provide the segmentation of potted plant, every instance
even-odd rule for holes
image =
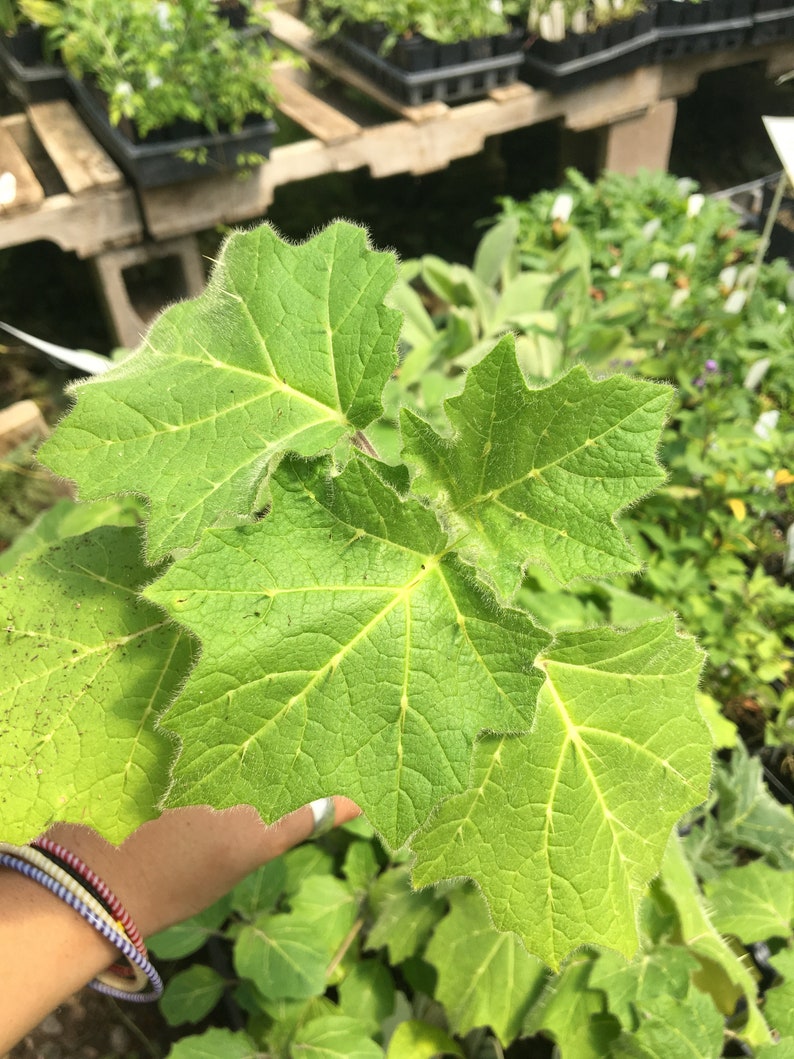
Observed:
[[[128,175],[141,186],[152,186],[187,179],[215,170],[258,164],[268,155],[276,126],[272,120],[275,92],[270,73],[275,54],[264,31],[264,16],[251,12],[252,0],[239,0],[249,16],[248,28],[240,34],[227,19],[219,18],[219,5],[213,0],[127,0],[121,5],[102,0],[72,0],[67,4],[51,4],[47,40],[60,51],[71,78],[71,84],[86,122]]]
[[[44,41],[41,24],[42,18],[52,17],[59,7],[53,0],[0,0],[0,78],[11,93],[25,105],[63,98],[67,93],[64,71]]]
[[[503,4],[500,0],[484,3],[479,0],[442,0],[431,5],[421,0],[390,0],[385,4],[367,0],[309,0],[305,18],[320,39],[331,39],[336,48],[384,89],[404,102],[414,105],[433,100],[451,101],[485,95],[491,88],[508,84],[516,79],[522,56],[523,32],[512,20],[517,4]]]
[[[654,40],[653,15],[646,7],[644,0],[530,0],[523,10],[530,37],[521,76],[531,83],[559,91],[575,89],[604,78],[626,73],[648,61]]]

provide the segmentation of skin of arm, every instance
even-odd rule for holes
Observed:
[[[48,829],[47,836],[79,856],[111,888],[127,909],[144,938],[179,922],[210,906],[256,868],[310,837],[313,824],[311,810],[306,806],[268,827],[250,805],[219,811],[201,806],[165,811],[158,819],[142,825],[119,847],[112,846],[90,828],[63,823]],[[56,1007],[114,961],[118,951],[72,909],[41,886],[10,869],[0,870],[0,1057]],[[358,815],[358,808],[346,798],[335,798],[335,821],[338,825]]]

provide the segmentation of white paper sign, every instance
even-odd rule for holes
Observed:
[[[790,183],[794,185],[794,118],[788,117],[774,117],[764,116],[762,119],[768,134],[785,170]]]

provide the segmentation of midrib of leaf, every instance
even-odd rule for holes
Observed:
[[[309,681],[285,703],[276,715],[269,719],[237,749],[236,753],[242,761],[251,743],[257,740],[300,702],[305,702],[306,696],[324,676],[335,669],[362,640],[401,603],[405,603],[406,613],[410,613],[410,599],[414,590],[435,571],[438,560],[426,557],[425,568],[407,585],[400,588],[391,600],[360,629],[358,633],[321,667],[314,673]],[[269,679],[271,675],[267,674],[257,680],[250,682],[250,687]],[[330,590],[325,586],[313,586],[308,591],[317,592]],[[405,668],[408,669],[409,647],[407,642],[405,657]],[[306,588],[289,590],[307,592]],[[401,726],[404,720],[404,713],[401,712]],[[400,741],[400,756],[402,751],[402,741]],[[300,752],[300,746],[295,754]]]
[[[68,666],[74,666],[97,654],[105,654],[109,657],[116,648],[123,646],[147,634],[167,627],[170,623],[166,620],[147,627],[125,636],[106,640],[101,644],[92,647],[88,647],[79,641],[56,636],[49,636],[45,633],[35,633],[27,630],[18,632],[16,635],[36,639],[48,639],[54,642],[62,642],[66,644],[75,644],[83,649],[82,653],[76,656],[70,654],[62,660],[60,664],[49,669],[38,671],[34,676],[21,680],[15,681],[14,690],[22,689],[40,680],[48,678],[54,674],[62,671]]]
[[[275,367],[267,354],[272,374],[268,375],[217,359],[205,348],[206,360],[181,353],[172,353],[173,359],[203,367],[209,365],[227,373],[240,375],[252,379],[263,386],[263,390],[247,401],[236,403],[219,413],[207,418],[193,421],[189,424],[169,428],[169,432],[214,421],[230,412],[235,412],[249,404],[257,402],[275,392],[296,400],[315,409],[322,414],[322,419],[338,422],[342,426],[351,427],[342,411],[337,388],[337,409],[332,407],[291,386],[279,376]]]
[[[89,678],[87,686],[91,686],[111,662],[112,654],[106,651],[107,643],[86,651],[76,659],[69,657],[67,660],[70,665],[74,665],[99,652],[105,653],[100,665]],[[137,726],[131,750],[127,757],[122,782],[122,791],[126,786],[135,748],[144,729],[146,720],[151,712],[154,695],[152,695],[146,709]],[[66,722],[71,720],[72,708],[64,710],[56,722],[44,736],[40,738],[30,752],[32,757],[45,745],[51,742]],[[167,621],[110,642],[113,648],[129,643],[141,636],[167,626]],[[22,688],[35,681],[48,678],[54,673],[63,670],[63,665],[56,668],[41,672],[32,680],[20,681],[17,687]],[[163,667],[155,691],[159,689],[160,684],[167,668]],[[174,650],[178,641],[177,637],[171,650],[170,657],[173,657]]]
[[[443,568],[439,561],[438,571],[439,577],[456,615],[458,625],[473,655],[481,665],[482,669],[487,675],[500,697],[506,701],[510,700],[502,687],[497,683],[496,679],[472,640],[469,634],[465,617],[459,609],[453,592],[444,574]]]
[[[464,1006],[472,995],[476,992],[480,979],[484,976],[490,965],[495,959],[499,951],[509,940],[509,936],[505,933],[498,936],[494,941],[486,955],[482,957],[469,985],[460,995],[456,1005]],[[508,946],[508,957],[510,961],[510,968],[505,980],[499,984],[504,987],[504,992],[510,994],[514,978],[514,954],[512,947]],[[469,940],[473,941],[484,932],[469,935]]]
[[[598,442],[612,432],[618,430],[624,423],[646,407],[652,402],[650,400],[634,408],[619,421],[612,423],[599,434],[592,438],[588,437],[583,443],[568,451],[541,467],[535,467],[533,454],[533,465],[527,473],[510,482],[486,492],[481,492],[460,505],[460,510],[465,512],[469,508],[484,501],[496,500],[502,493],[512,488],[525,484],[531,479],[540,478],[545,471],[562,463],[588,448],[598,444]],[[542,438],[551,424],[553,418],[536,440],[535,453]],[[563,408],[572,403],[567,401],[555,414],[560,414]],[[514,512],[508,505],[503,504],[506,510]],[[548,484],[543,480],[542,484],[548,488]]]

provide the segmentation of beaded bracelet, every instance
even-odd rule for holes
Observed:
[[[36,852],[26,847],[14,847],[0,842],[0,865],[10,868],[43,886],[66,903],[108,940],[117,947],[126,958],[134,972],[135,980],[125,984],[123,979],[104,971],[88,984],[96,990],[116,998],[139,1002],[149,1002],[155,1000],[162,994],[163,986],[162,980],[146,955],[139,950],[113,920],[111,916],[88,891],[65,872],[60,873],[70,882],[60,881],[54,876],[61,870],[51,862],[45,870],[30,862],[29,855]],[[143,992],[147,982],[151,984],[151,991]]]

